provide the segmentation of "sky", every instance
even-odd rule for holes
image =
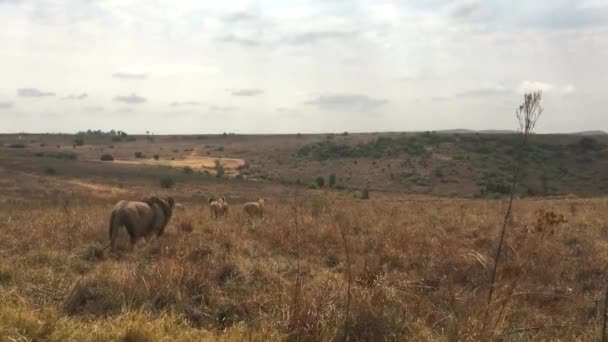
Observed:
[[[608,87],[608,0],[413,0],[409,1],[359,0],[176,1],[166,0],[132,1],[124,0],[0,0],[0,133],[23,132],[74,132],[87,129],[122,130],[131,133],[179,134],[216,133],[290,133],[442,130],[447,129],[517,129],[514,112],[527,91],[542,90],[544,112],[536,128],[540,132],[570,132],[588,130],[608,130]]]

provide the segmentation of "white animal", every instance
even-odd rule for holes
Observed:
[[[247,214],[251,217],[257,216],[259,217],[263,217],[264,205],[264,199],[260,198],[259,198],[257,202],[248,202],[244,204],[244,210],[246,214]]]

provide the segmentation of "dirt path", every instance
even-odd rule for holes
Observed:
[[[165,166],[180,168],[189,167],[195,170],[206,170],[212,172],[215,170],[215,164],[217,159],[228,174],[229,173],[236,173],[239,167],[245,165],[245,160],[233,158],[194,157],[194,156],[186,159],[172,160],[155,160],[151,159],[133,160],[114,160],[113,163],[121,164],[136,165]],[[98,163],[103,161],[94,161]]]

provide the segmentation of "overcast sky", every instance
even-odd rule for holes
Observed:
[[[542,132],[561,132],[608,129],[608,65],[608,0],[423,0],[401,1],[359,0],[180,1],[64,0],[0,0],[0,132],[72,132],[88,129],[118,129],[133,133],[149,131],[157,133],[270,133],[440,130],[458,128],[483,129],[516,129],[514,110],[521,101],[523,92],[534,89],[543,89],[544,114],[537,128]]]

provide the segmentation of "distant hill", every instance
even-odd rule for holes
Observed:
[[[97,174],[101,177],[118,179],[133,172],[128,163],[90,163],[99,160],[101,153],[111,153],[116,159],[138,163],[137,154],[151,156],[157,154],[168,163],[193,163],[201,158],[236,158],[246,161],[234,176],[247,180],[293,184],[298,182],[314,188],[318,177],[323,177],[327,185],[331,174],[336,189],[359,190],[366,187],[373,191],[463,196],[500,196],[508,192],[515,157],[519,152],[521,137],[512,131],[498,130],[471,131],[463,129],[436,132],[308,134],[282,135],[201,135],[179,136],[136,136],[118,141],[111,136],[97,136],[85,137],[84,146],[74,146],[75,135],[29,135],[19,139],[17,135],[0,135],[0,164],[9,165],[20,171],[43,170],[50,166],[57,167],[66,176],[90,175]],[[564,194],[595,195],[608,194],[608,134],[600,131],[563,134],[537,134],[530,136],[524,156],[525,176],[517,192],[523,195],[560,195]],[[157,175],[164,173],[166,169],[141,165],[136,170],[138,177],[144,174]]]
[[[585,131],[572,133],[570,133],[574,135],[587,136],[601,136],[608,135],[608,133],[604,131],[599,130],[595,130],[593,131]]]

